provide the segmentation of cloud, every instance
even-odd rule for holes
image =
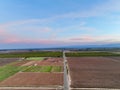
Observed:
[[[52,17],[41,19],[34,19],[24,20],[9,22],[4,24],[0,24],[0,27],[6,27],[19,25],[24,24],[30,23],[34,23],[39,22],[37,23],[49,22],[62,19],[67,18],[72,18],[70,19],[75,18],[83,18],[92,17],[99,16],[103,15],[107,13],[118,12],[120,11],[120,0],[107,0],[105,1],[101,4],[97,4],[96,6],[92,6],[89,10],[86,11],[70,12],[63,14],[56,15]]]
[[[0,31],[1,36],[2,34],[2,33],[6,32],[1,28]]]
[[[96,40],[93,36],[87,35],[80,35],[82,36],[70,38],[69,41],[74,43],[78,42],[76,43],[89,43],[97,41]]]
[[[120,10],[120,0],[109,0],[109,1],[102,5],[101,8],[102,10],[110,12],[119,12]]]
[[[4,33],[6,34],[2,34],[2,37],[4,38],[0,39],[0,43],[4,43],[8,44],[13,43],[28,43],[41,44],[53,44],[57,43],[56,44],[60,42],[58,41],[57,41],[50,39],[37,39],[39,38],[35,39],[30,39],[32,38],[28,39],[30,38],[25,38],[19,37],[13,34],[14,35],[10,34]]]
[[[42,45],[53,46],[57,45],[55,46],[60,46],[73,45],[77,45],[92,44],[104,44],[113,43],[120,42],[119,37],[120,39],[120,35],[114,36],[116,35],[103,35],[99,36],[85,35],[78,36],[66,39],[67,38],[63,39],[58,39],[60,40],[56,39],[58,40],[52,39],[33,39],[23,38],[25,39],[15,36],[11,36],[9,35],[8,37],[3,39],[4,40],[0,40],[1,41],[0,43],[8,45],[10,44],[10,45],[14,44],[21,45],[23,44],[28,45],[29,48],[29,45],[34,45],[32,46],[37,45]]]
[[[41,23],[52,22],[54,21],[63,19],[64,20],[66,18],[74,19],[77,18],[81,18],[96,17],[101,16],[107,14],[105,13],[119,12],[120,10],[120,0],[114,0],[116,1],[112,0],[106,0],[108,1],[104,1],[104,3],[96,5],[97,6],[93,6],[88,10],[86,11],[70,12],[63,14],[55,15],[55,16],[42,19],[33,19],[23,20],[10,22],[2,24],[0,24],[0,29],[1,27],[4,28],[14,26],[27,24],[32,23]],[[84,23],[83,24],[84,26]]]
[[[60,15],[57,15],[52,17],[41,19],[34,19],[24,20],[9,22],[1,24],[0,25],[0,41],[6,43],[32,43],[43,44],[41,43],[48,44],[60,44],[62,43],[67,45],[68,44],[72,44],[73,42],[78,43],[89,43],[104,42],[108,42],[106,43],[113,42],[119,42],[120,40],[119,41],[120,36],[110,35],[106,36],[108,35],[102,36],[104,35],[98,36],[83,36],[73,37],[69,37],[66,39],[64,39],[58,36],[58,35],[62,34],[61,32],[68,31],[69,34],[70,32],[70,30],[78,30],[91,31],[89,32],[97,30],[96,28],[86,26],[86,22],[82,22],[78,24],[80,25],[70,25],[63,27],[52,28],[51,22],[55,22],[53,24],[57,22],[58,24],[57,20],[63,20],[67,18],[68,19],[84,18],[97,17],[107,15],[113,12],[119,12],[120,10],[120,0],[106,0],[105,3],[94,6],[89,9],[90,10],[85,11],[71,12]],[[31,38],[27,38],[27,33],[26,35],[26,39],[21,37],[23,36],[21,35],[16,35],[15,32],[17,32],[17,29],[20,28],[19,31],[21,28],[21,31],[29,30],[29,32],[35,32],[40,33],[39,37],[40,36],[44,33],[46,36],[46,33],[49,33],[48,39],[41,39],[40,37],[36,39],[37,40]],[[45,23],[50,23],[51,27],[47,27],[43,25],[39,26],[36,26],[38,24],[47,24]],[[9,32],[13,30],[14,32]],[[115,22],[118,23],[119,25],[119,22]],[[35,27],[34,25],[32,24],[35,24]],[[15,30],[12,29],[16,28],[15,29]],[[57,39],[60,38],[60,40]],[[60,32],[60,34],[59,33],[57,32]],[[77,33],[79,33],[78,31]],[[53,40],[50,40],[51,39]]]
[[[97,44],[97,43],[101,44],[110,43],[120,42],[120,41],[119,37],[120,39],[120,35],[104,35],[94,36],[90,35],[92,36],[88,35],[82,35],[80,36],[74,37],[69,39],[69,41],[75,43],[80,43],[78,44],[83,43],[90,43]]]
[[[0,38],[7,38],[8,37],[9,38],[13,36],[14,35],[8,34],[5,30],[1,29],[3,30],[0,29]]]
[[[0,24],[0,27],[6,27],[18,25],[30,23],[40,22],[38,23],[49,22],[54,21],[60,19],[58,20],[66,18],[72,18],[70,19],[75,18],[82,18],[91,17],[100,16],[107,13],[115,12],[119,12],[120,10],[120,0],[106,0],[108,1],[104,1],[104,3],[100,4],[95,5],[97,6],[92,6],[89,10],[85,11],[71,12],[70,12],[63,14],[56,15],[52,17],[41,19],[34,19],[24,20],[9,22],[4,24]]]
[[[83,37],[76,38],[72,38],[69,40],[74,41],[87,42],[94,41],[94,38],[90,36],[81,36]]]
[[[22,25],[32,23],[37,23],[35,22],[39,23],[48,22],[49,21],[49,17],[48,19],[35,19],[23,20],[17,21],[9,22],[2,24],[0,24],[0,28],[5,28],[13,26]]]
[[[24,27],[22,28],[21,26],[21,29],[25,31],[27,30],[28,31],[32,31],[37,32],[35,31],[40,32],[47,33],[48,31],[48,33],[52,31],[53,30],[49,27],[43,27],[35,26],[37,27],[34,26],[30,27],[32,26],[28,26]]]
[[[61,18],[59,19],[64,18],[72,18],[70,19],[75,18],[81,18],[96,17],[103,16],[103,15],[115,12],[120,12],[120,0],[106,0],[105,2],[104,0],[102,4],[96,4],[96,6],[92,6],[89,10],[85,11],[71,12],[61,15],[55,16],[56,19],[58,19]]]

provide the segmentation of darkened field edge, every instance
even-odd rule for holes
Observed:
[[[84,56],[86,57],[89,56],[87,57],[92,56],[97,56],[95,57],[102,56],[120,56],[120,54],[113,53],[109,52],[70,52],[65,54],[67,55],[65,56],[70,57],[84,57]]]
[[[0,54],[0,58],[15,58],[18,57],[16,58],[21,57],[62,57],[62,52],[52,52],[46,51],[48,52],[29,52],[15,53],[8,53]]]

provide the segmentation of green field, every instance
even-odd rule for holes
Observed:
[[[61,72],[62,71],[62,67],[60,66],[53,66],[51,72]]]
[[[83,56],[87,57],[92,56],[98,56],[96,57],[101,56],[120,56],[120,54],[113,53],[109,52],[69,52],[71,53],[66,53],[66,56],[69,57],[85,57]]]
[[[39,52],[31,52],[17,53],[4,53],[0,54],[0,58],[13,58],[26,57],[26,58],[31,57],[62,57],[62,52],[55,52],[45,51],[41,52],[43,51]]]
[[[10,65],[7,65],[0,67],[0,81],[1,81],[9,77],[10,76],[11,76],[16,73],[22,70],[23,68],[24,70],[24,67],[14,66]]]
[[[26,58],[26,60],[44,60],[44,57],[28,57],[30,58]]]

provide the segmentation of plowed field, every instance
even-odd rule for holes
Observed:
[[[21,58],[0,58],[0,66],[1,66],[14,62],[19,60]]]
[[[120,58],[112,58],[108,57],[110,58],[104,57],[70,57],[68,58],[67,58],[70,70],[71,80],[72,78],[71,87],[74,88],[120,88]]]
[[[53,86],[51,87],[56,86],[54,87],[59,86],[63,86],[63,73],[41,73],[33,72],[35,73],[29,72],[22,72],[18,73],[12,76],[0,83],[0,86]]]

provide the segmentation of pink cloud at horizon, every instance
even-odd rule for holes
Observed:
[[[45,40],[41,39],[43,40],[39,39],[41,40],[33,40],[27,39],[13,38],[8,38],[3,41],[1,42],[4,43],[9,44],[14,43],[12,44],[17,43],[26,43],[31,44],[29,43],[38,44],[49,44],[47,45],[54,44],[62,44],[62,42],[61,41],[53,40],[43,39]]]
[[[87,36],[89,35],[85,36],[87,35],[76,38],[72,38],[69,40],[74,41],[89,41],[87,42],[91,41],[94,41],[96,39],[92,36]]]
[[[119,37],[120,39],[120,35],[108,35],[94,36],[90,36],[88,35],[86,36],[87,35],[79,37],[70,38],[69,41],[76,42],[89,43],[97,43],[95,42],[100,43],[98,42],[103,43],[109,43],[116,42],[120,42]]]

